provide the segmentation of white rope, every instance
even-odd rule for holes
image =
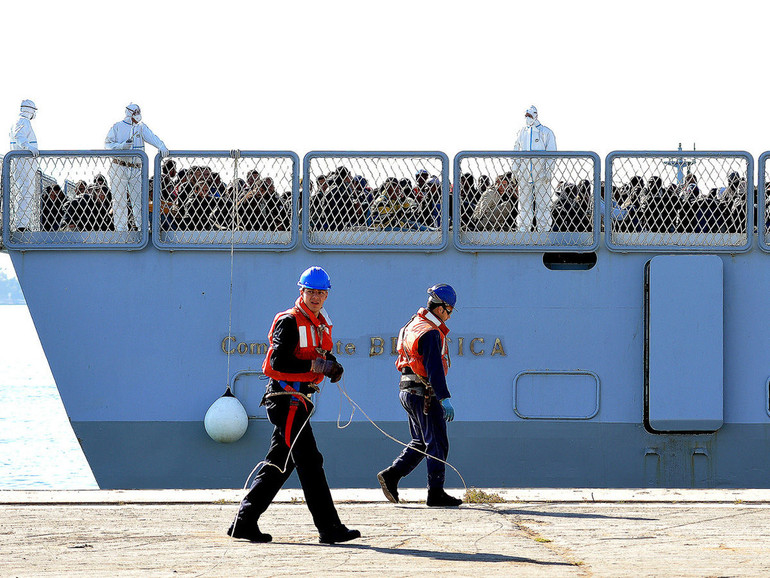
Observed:
[[[243,491],[247,491],[252,476],[256,476],[262,468],[267,466],[276,468],[282,474],[286,473],[293,449],[301,434],[315,412],[316,407],[308,396],[299,392],[283,392],[269,392],[273,396],[286,395],[303,398],[310,402],[312,407],[289,448],[283,468],[266,460],[259,461],[248,475],[243,487]],[[337,424],[337,429],[345,429],[352,423],[355,409],[359,409],[369,422],[381,433],[391,440],[404,447],[411,447],[407,444],[390,435],[372,420],[359,404],[350,397],[345,388],[344,379],[336,384],[340,392],[351,403],[351,412],[348,421],[345,425],[340,425],[342,406],[342,396],[340,402]],[[467,484],[458,469],[449,462],[428,454],[424,451],[412,447],[414,451],[423,454],[426,458],[436,460],[443,463],[454,471],[460,479],[466,492],[468,491]],[[220,565],[225,556],[230,551],[228,546],[217,564],[198,576],[209,572]],[[235,534],[240,506],[234,516],[232,524],[232,534]],[[317,394],[318,396],[323,390],[323,385]]]
[[[308,401],[311,405],[311,409],[289,448],[283,468],[266,460],[259,461],[248,475],[242,489],[245,491],[249,488],[250,481],[252,477],[258,474],[262,467],[269,466],[278,470],[281,474],[285,474],[292,454],[293,449],[301,434],[315,412],[316,406],[312,402],[310,397],[299,392],[289,392],[284,391],[280,392],[269,392],[271,396],[289,395],[295,397],[299,396]],[[232,524],[234,535],[238,517],[239,508],[236,512]]]
[[[296,396],[298,395],[310,402],[312,408],[307,417],[298,431],[289,449],[283,468],[266,460],[260,461],[249,474],[244,485],[243,490],[248,488],[251,477],[257,473],[260,465],[268,466],[276,468],[281,474],[285,474],[294,446],[299,438],[306,425],[309,423],[310,419],[315,412],[316,406],[312,402],[309,397],[299,392],[272,392],[268,395],[273,395],[277,396],[284,395]]]
[[[352,399],[341,384],[343,382],[338,382],[337,386],[342,395],[346,397],[354,409],[357,408],[376,429],[391,440],[406,448],[410,448],[415,451],[422,454],[428,458],[441,462],[452,469],[459,477],[466,492],[468,491],[467,484],[457,468],[447,461],[441,459],[430,455],[425,451],[413,447],[408,444],[403,442],[392,436],[386,432],[372,420],[359,404]],[[344,429],[352,422],[353,412],[351,410],[350,420],[343,426],[339,425],[341,414],[341,399],[340,401],[340,414],[338,414],[337,425],[338,429]]]
[[[231,219],[230,259],[229,305],[228,318],[228,342],[232,340],[232,316],[234,264],[234,239],[235,227],[236,199],[238,195],[239,186],[238,179],[238,163],[240,156],[240,150],[234,150],[230,152],[234,159],[234,180],[235,186],[233,192]],[[231,348],[227,347],[227,354],[226,381],[228,391],[230,388],[230,366]]]
[[[236,206],[235,200],[237,196],[239,188],[238,180],[238,161],[240,157],[240,150],[232,150],[231,155],[234,159],[234,180],[235,186],[233,192],[231,219],[230,262],[229,298],[228,317],[228,340],[232,340],[232,321],[233,299],[234,257],[235,210]],[[227,391],[230,391],[230,366],[231,348],[227,347],[226,379]],[[224,551],[218,562],[212,567],[197,575],[195,578],[202,576],[210,572],[220,565],[229,551],[229,545]],[[237,521],[237,510],[232,525],[234,534]],[[260,464],[256,465],[246,482],[248,485],[248,480]]]

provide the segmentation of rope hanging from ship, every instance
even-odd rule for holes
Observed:
[[[231,443],[236,441],[244,435],[248,425],[248,416],[243,406],[232,392],[230,384],[230,365],[231,351],[228,349],[226,367],[226,392],[214,402],[207,412],[204,421],[205,428],[210,437],[216,441],[226,443]],[[234,239],[236,219],[236,203],[232,202],[230,234],[230,268],[229,287],[228,328],[227,333],[228,339],[232,338],[233,283],[234,273]],[[230,155],[234,160],[233,166],[234,182],[238,183],[238,172],[240,156],[240,150],[231,150]],[[240,191],[236,183],[235,199]]]

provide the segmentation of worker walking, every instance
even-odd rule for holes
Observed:
[[[332,353],[332,324],[323,306],[331,286],[329,275],[321,267],[312,267],[303,272],[299,280],[299,296],[293,307],[276,315],[269,333],[269,348],[263,364],[263,371],[270,379],[263,401],[266,407],[268,418],[274,427],[269,449],[263,466],[256,476],[249,492],[242,501],[236,518],[228,531],[229,536],[257,542],[271,542],[272,536],[259,530],[258,520],[296,467],[307,505],[319,532],[319,542],[328,544],[348,541],[360,537],[361,533],[342,524],[335,508],[323,467],[323,457],[317,446],[309,420],[313,410],[312,397],[320,391],[318,386],[326,376],[334,383],[341,379],[344,370]]]
[[[463,501],[444,492],[445,464],[449,448],[446,423],[454,419],[454,409],[450,401],[450,394],[446,381],[446,376],[450,363],[446,339],[449,330],[445,324],[454,311],[457,294],[449,284],[437,284],[428,289],[427,309],[422,307],[400,331],[397,344],[398,357],[395,365],[401,373],[399,399],[406,412],[412,439],[408,445],[389,467],[382,471],[377,476],[384,494],[391,502],[398,503],[398,483],[401,478],[412,472],[427,454],[428,489],[427,505],[434,507],[459,506]]]

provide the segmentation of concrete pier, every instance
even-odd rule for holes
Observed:
[[[362,539],[337,546],[321,545],[299,489],[282,491],[260,521],[260,529],[273,535],[272,544],[256,544],[230,539],[225,534],[242,492],[234,490],[94,491],[0,491],[0,576],[274,576],[303,574],[315,576],[409,576],[431,574],[460,576],[770,576],[770,490],[604,490],[484,489],[481,501],[448,510],[425,507],[425,490],[403,490],[404,504],[388,504],[379,490],[333,490],[343,523],[362,532]]]

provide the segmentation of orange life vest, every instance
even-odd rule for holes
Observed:
[[[273,335],[278,319],[286,315],[291,315],[296,321],[299,334],[299,340],[293,354],[299,359],[308,360],[325,357],[333,348],[333,343],[331,333],[332,325],[325,315],[325,310],[320,311],[318,318],[309,310],[300,297],[296,301],[295,306],[276,315],[268,335],[270,345],[261,369],[264,374],[279,381],[320,383],[324,379],[324,374],[311,372],[299,373],[290,373],[277,371],[272,368],[270,361],[274,350]]]
[[[448,349],[445,337],[450,331],[441,320],[425,308],[420,308],[418,312],[400,332],[397,344],[398,357],[396,361],[396,366],[399,371],[408,366],[416,374],[427,379],[427,374],[422,356],[418,351],[418,344],[420,337],[429,331],[439,329],[442,348],[442,363],[445,375],[447,374],[450,364]]]

